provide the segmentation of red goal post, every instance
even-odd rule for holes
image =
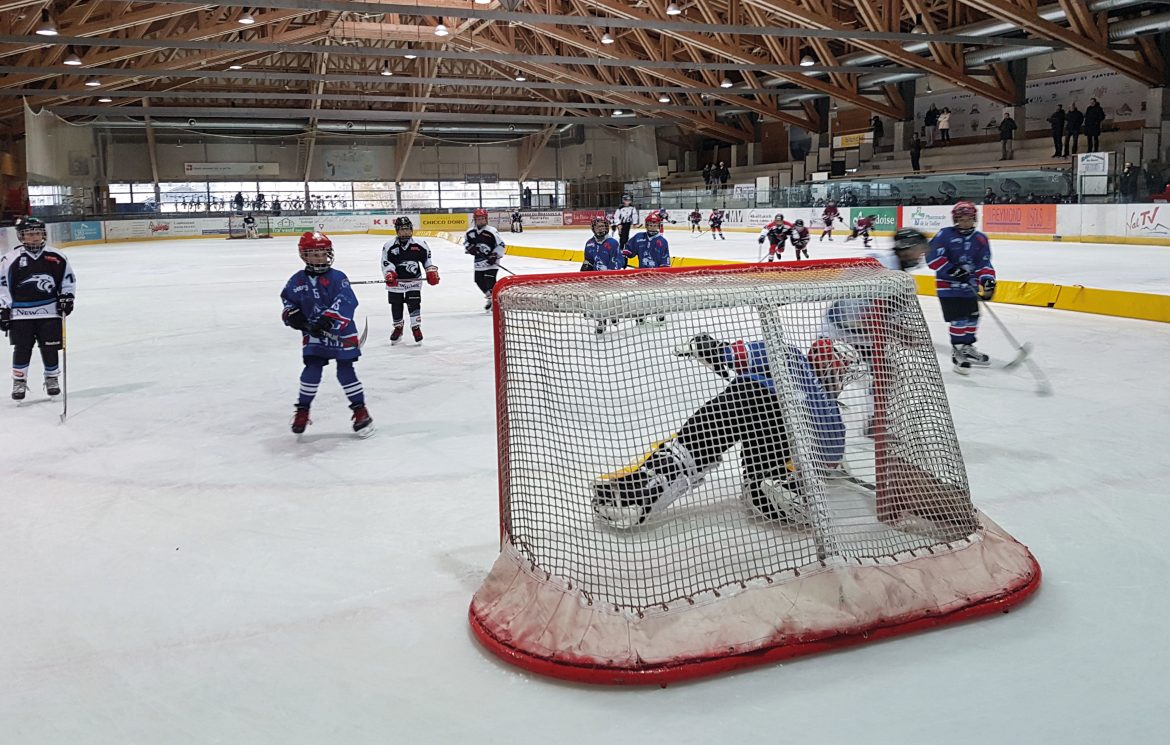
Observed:
[[[908,632],[1005,610],[1038,587],[1040,568],[1029,551],[973,506],[938,364],[909,274],[884,270],[872,259],[845,260],[509,277],[497,284],[494,303],[501,554],[469,606],[471,628],[484,647],[513,664],[542,674],[590,683],[668,683]],[[690,453],[706,463],[674,501],[655,501],[636,526],[614,522],[595,485],[645,467],[647,454],[667,447]],[[680,351],[702,334],[718,340],[734,371],[724,378]],[[744,380],[776,409],[742,408],[723,424],[712,417]],[[829,337],[845,374],[831,384],[810,361],[810,345]],[[765,458],[755,449],[760,431],[784,447]],[[772,469],[761,483],[759,463]]]

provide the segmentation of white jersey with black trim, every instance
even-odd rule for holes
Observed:
[[[489,225],[482,228],[473,227],[466,231],[464,239],[464,245],[466,252],[474,258],[474,271],[482,271],[498,268],[498,261],[505,255],[506,247],[503,238],[495,227]],[[494,257],[494,261],[489,261],[490,257]]]
[[[622,206],[615,211],[613,219],[613,224],[617,225],[624,224],[629,224],[633,225],[641,222],[639,210],[633,206]]]

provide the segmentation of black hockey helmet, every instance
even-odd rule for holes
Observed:
[[[803,227],[804,223],[803,219],[799,219],[794,220],[793,225],[795,227]]]
[[[621,198],[623,203],[628,203],[632,204],[633,200],[633,196],[628,193],[624,193]]]
[[[922,232],[913,228],[900,228],[894,235],[894,240],[893,249],[896,251],[901,251],[924,248],[928,245],[928,239]]]
[[[31,216],[17,218],[14,227],[15,231],[22,245],[34,251],[38,251],[46,246],[47,238],[47,230],[45,224],[38,218]],[[35,232],[40,234],[38,239]]]
[[[413,237],[413,223],[409,217],[402,216],[395,219],[394,224],[396,234],[400,240],[404,238],[408,239]],[[403,235],[403,230],[409,231],[407,234]]]

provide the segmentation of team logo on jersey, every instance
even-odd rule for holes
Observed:
[[[420,273],[419,263],[416,261],[406,261],[401,264],[403,274],[408,276],[412,275],[416,275]]]
[[[39,291],[43,293],[48,293],[53,292],[56,286],[55,280],[49,274],[34,274],[20,282],[19,287],[28,284],[34,284]]]

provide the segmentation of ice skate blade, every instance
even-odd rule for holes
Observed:
[[[958,365],[953,365],[954,372],[960,375],[964,376],[968,376],[970,373],[970,367],[962,367]]]
[[[373,423],[364,428],[353,433],[360,439],[367,439],[376,433],[376,429]]]

